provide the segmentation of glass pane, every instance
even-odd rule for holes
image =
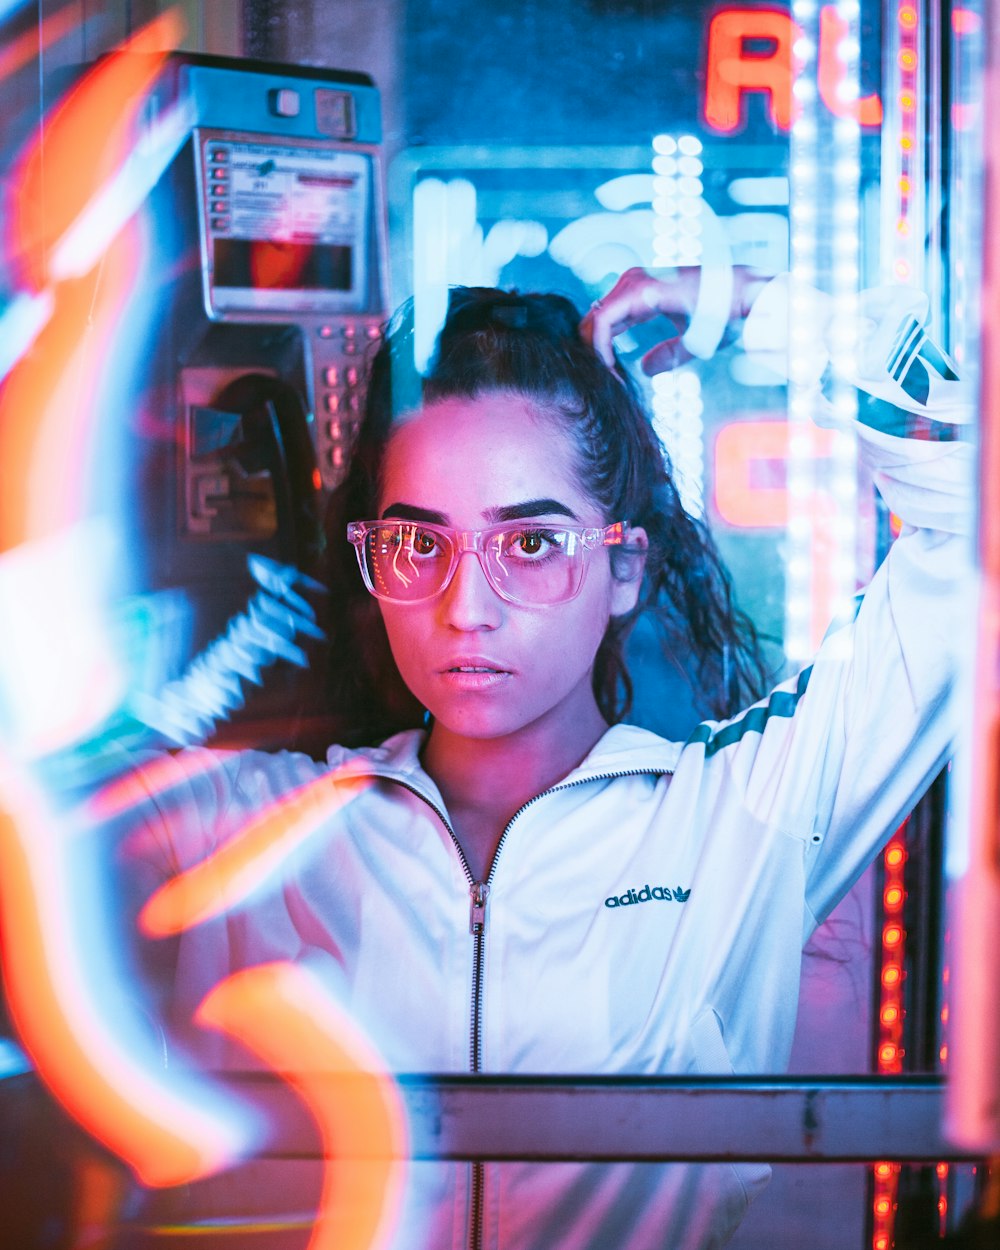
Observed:
[[[939,597],[907,557],[927,496],[909,516],[912,464],[957,461],[956,374],[992,395],[980,357],[991,270],[984,253],[986,6],[845,0],[772,6],[643,0],[319,3],[0,0],[0,226],[0,922],[0,1210],[24,1250],[105,1247],[374,1245],[383,1214],[401,1247],[709,1245],[889,1248],[953,1233],[996,1178],[968,1156],[995,1150],[994,969],[964,955],[995,922],[991,843],[963,809],[995,800],[990,767],[969,786],[924,731],[947,696],[928,677]],[[503,654],[496,596],[476,583],[488,615],[431,669],[426,617],[381,617],[358,580],[345,522],[381,516],[387,462],[409,454],[398,515],[468,529],[524,516],[524,497],[476,499],[467,520],[441,502],[490,471],[519,464],[539,512],[593,526],[616,523],[564,437],[571,378],[521,429],[529,452],[461,437],[481,419],[483,394],[540,398],[527,386],[453,388],[463,419],[406,453],[423,395],[453,285],[560,293],[582,313],[642,269],[647,310],[697,272],[685,307],[629,320],[615,347],[666,451],[679,504],[665,545],[674,554],[707,524],[760,644],[767,703],[740,687],[738,629],[720,645],[686,593],[716,566],[678,559],[659,625],[646,612],[626,642],[634,699],[620,727],[590,670],[615,674],[601,642],[640,548],[589,554],[581,592],[546,607],[600,609],[522,638],[526,682]],[[660,1076],[806,1078],[901,1077],[904,1091],[960,1072],[978,1137],[919,1162],[814,1150],[807,1108],[802,1148],[781,1154],[768,1188],[762,1162],[575,1157],[602,1124],[525,1160],[409,1159],[398,1076],[421,1070],[629,1082]],[[391,358],[392,404],[367,371],[393,309],[414,301]],[[481,706],[507,685],[524,691],[514,727]],[[860,609],[859,596],[887,556],[903,568]],[[587,733],[591,739],[551,777],[539,763]],[[394,440],[371,434],[354,456],[369,400]],[[692,1118],[711,1122],[728,1090],[716,1085]],[[483,1130],[500,1129],[515,1102],[503,1091]],[[347,1093],[326,1081],[345,1067],[362,1071]],[[988,699],[971,738],[994,740]],[[872,472],[859,457],[862,444],[890,453]],[[451,1122],[429,1094],[422,1123]],[[871,1090],[871,1131],[888,1118]],[[549,694],[572,669],[566,705]]]

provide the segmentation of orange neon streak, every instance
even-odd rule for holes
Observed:
[[[115,779],[99,791],[88,803],[89,812],[96,821],[106,821],[131,810],[157,796],[184,785],[196,776],[203,777],[221,768],[235,752],[214,748],[209,751],[190,750],[181,755],[162,754],[142,765],[140,769]],[[124,845],[126,853],[132,851],[134,841],[143,835],[129,834]]]
[[[67,926],[73,882],[65,881],[55,819],[34,787],[6,770],[0,761],[0,957],[11,1014],[20,1038],[46,1085],[74,1118],[134,1168],[141,1181],[152,1186],[181,1184],[225,1165],[242,1146],[235,1129],[225,1128],[199,1105],[178,1096],[160,1072],[143,1068],[117,1039],[113,1024],[86,994],[80,960],[89,954],[78,950]]]
[[[84,513],[92,428],[98,417],[94,398],[107,364],[102,347],[110,341],[135,273],[134,246],[126,233],[106,252],[100,274],[59,285],[54,312],[30,351],[8,377],[0,393],[0,461],[4,466],[4,490],[0,498],[0,550],[57,534]]]
[[[9,206],[9,254],[22,286],[36,292],[48,283],[48,259],[50,251],[98,191],[113,177],[128,150],[138,114],[169,49],[178,45],[183,35],[183,22],[176,10],[168,10],[143,28],[105,60],[97,64],[44,121],[37,136],[13,172],[13,192]]]
[[[744,92],[762,92],[767,96],[771,120],[779,129],[789,129],[799,109],[792,92],[794,71],[793,48],[799,29],[788,13],[775,10],[724,9],[711,18],[708,32],[705,101],[705,120],[712,128],[725,132],[735,131],[743,121],[742,104]],[[766,41],[770,46],[766,53],[749,53],[746,46],[750,40]]]
[[[56,285],[53,314],[26,358],[17,365],[0,390],[0,460],[5,472],[5,488],[0,497],[0,551],[56,533],[83,514],[87,450],[96,413],[95,394],[106,365],[102,345],[109,341],[137,267],[130,236],[125,232],[90,276]],[[125,45],[135,56],[118,53],[94,68],[59,106],[14,172],[10,232],[12,264],[32,291],[46,289],[48,252],[125,157],[132,126],[166,53],[151,54],[170,37],[182,34],[178,17],[166,12]]]
[[[147,1185],[177,1185],[223,1166],[247,1145],[241,1131],[177,1092],[155,1066],[144,1067],[115,1034],[115,1024],[89,994],[80,948],[70,929],[72,883],[66,880],[59,825],[29,781],[0,758],[0,954],[10,1009],[20,1037],[39,1074],[70,1114],[130,1165]],[[57,285],[52,318],[27,359],[15,366],[0,395],[0,458],[6,474],[0,519],[0,552],[78,519],[83,499],[70,484],[86,477],[82,460],[94,419],[90,416],[103,348],[119,314],[135,262],[131,239],[125,236],[103,258],[98,279],[83,279]],[[90,72],[61,108],[15,172],[11,231],[21,278],[38,291],[46,285],[46,252],[125,153],[128,128],[163,57],[148,55],[181,32],[176,17],[167,14],[129,43],[142,57],[113,57]],[[60,194],[50,214],[43,196],[43,173]],[[57,502],[50,512],[36,502],[47,497]]]
[[[841,98],[838,90],[846,77],[846,68],[837,51],[838,46],[849,33],[849,25],[833,5],[824,5],[820,11],[818,65],[818,88],[821,99],[834,116],[855,119],[861,126],[879,126],[883,117],[882,103],[878,95],[873,93],[865,97],[847,100]]]
[[[176,934],[214,916],[239,903],[270,876],[294,850],[316,832],[321,825],[371,785],[370,778],[337,778],[336,773],[322,776],[286,796],[246,824],[241,831],[212,856],[170,880],[152,895],[138,917],[140,930],[148,936],[161,937]]]
[[[274,962],[238,972],[212,989],[197,1010],[196,1022],[234,1037],[281,1075],[297,1091],[319,1127],[325,1165],[320,1207],[307,1250],[373,1250],[386,1244],[395,1226],[401,1205],[407,1150],[405,1117],[396,1086],[376,1051],[314,976],[298,965]]]
[[[0,79],[9,77],[37,58],[45,50],[75,29],[79,25],[72,6],[67,4],[64,8],[43,19],[38,27],[33,27],[9,42],[0,50]]]
[[[79,962],[86,954],[70,933],[72,883],[65,880],[58,823],[26,781],[0,772],[0,954],[13,1022],[41,1077],[74,1118],[134,1168],[148,1185],[178,1185],[222,1167],[249,1146],[245,1132],[208,1108],[179,1096],[162,1074],[128,1052],[90,992]],[[310,1244],[313,1250],[366,1250],[389,1233],[401,1202],[405,1132],[394,1087],[353,1025],[307,974],[293,967],[269,966],[236,975],[210,993],[199,1012],[198,1023],[233,1032],[284,1075],[317,1117],[326,1156],[322,1207]],[[0,458],[13,489],[0,502],[0,551],[50,533],[82,513],[83,498],[71,485],[87,477],[80,463],[90,442],[101,346],[120,313],[135,259],[127,236],[116,243],[86,278],[55,284],[53,317],[0,393]],[[122,162],[145,94],[160,68],[164,48],[180,41],[180,21],[173,11],[158,18],[122,50],[94,69],[58,108],[16,171],[8,210],[10,267],[29,294],[50,288],[49,254]],[[325,819],[369,784],[323,777],[251,824],[214,858],[178,878],[151,900],[145,913],[148,932],[176,932],[229,905],[264,877]],[[330,1073],[352,1076],[346,1085],[329,1081]],[[49,203],[43,193],[55,186],[60,193]],[[277,1005],[283,1027],[274,1029]]]

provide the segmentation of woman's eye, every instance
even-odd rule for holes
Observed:
[[[549,531],[541,530],[525,530],[510,534],[508,538],[507,553],[515,558],[539,558],[556,552],[559,546],[557,535]]]

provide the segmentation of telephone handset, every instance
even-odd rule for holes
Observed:
[[[315,450],[309,430],[309,416],[299,391],[283,379],[261,372],[241,374],[222,387],[207,403],[189,407],[185,487],[188,532],[212,539],[241,540],[308,574],[315,574],[322,549],[320,482]]]

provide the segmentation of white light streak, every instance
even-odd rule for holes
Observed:
[[[92,198],[56,244],[49,265],[50,278],[55,281],[80,277],[92,270],[107,250],[113,239],[146,201],[157,182],[174,159],[190,133],[197,117],[193,99],[185,98],[168,110],[150,126],[113,178]]]

